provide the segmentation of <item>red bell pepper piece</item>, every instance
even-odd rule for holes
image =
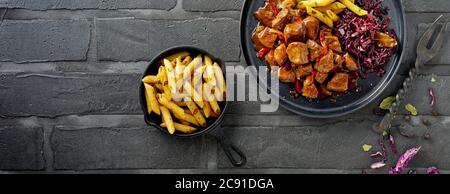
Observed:
[[[311,84],[313,84],[315,80],[316,74],[317,76],[317,72],[315,69],[312,73],[312,80]]]
[[[279,15],[278,14],[280,11],[274,1],[273,3],[273,0],[267,0],[268,5],[271,7],[272,11],[275,15]]]
[[[295,88],[297,92],[297,93],[301,93],[302,88],[301,81],[299,80],[297,80],[295,84]]]
[[[270,48],[263,48],[257,53],[257,57],[260,58],[264,57],[270,50]]]

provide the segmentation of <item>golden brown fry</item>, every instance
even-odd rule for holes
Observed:
[[[335,2],[326,6],[318,7],[314,8],[319,11],[324,13],[328,10],[335,11],[341,9],[345,9],[346,7],[346,6],[339,2]]]
[[[184,125],[191,126],[192,126],[192,124],[186,121],[179,119],[179,122]]]
[[[192,60],[193,59],[189,56],[187,56],[187,58],[186,56],[182,62],[182,65],[187,66]]]
[[[163,87],[164,94],[166,94],[166,96],[170,101],[172,98],[172,93],[169,87],[168,83],[168,79],[166,71],[164,67],[159,70],[161,70],[160,75],[161,73],[161,79],[160,77],[161,83]]]
[[[168,83],[169,88],[172,93],[171,93],[172,95],[177,93],[176,82],[175,74],[175,70],[172,63],[169,60],[165,59],[164,60],[164,65],[166,72]]]
[[[326,6],[332,3],[337,0],[309,0],[305,1],[302,1],[299,3],[305,6],[313,7],[317,7]]]
[[[364,16],[368,14],[368,12],[359,7],[355,4],[348,0],[339,0],[340,2],[346,6],[346,7],[359,16]]]
[[[174,101],[173,104],[174,102],[177,106],[182,107],[186,107],[186,103],[182,101]],[[184,100],[184,97],[183,98]]]
[[[221,110],[219,105],[215,97],[211,92],[211,90],[210,86],[206,83],[203,85],[205,93],[204,96],[205,97],[207,102],[204,104],[209,103],[210,106],[212,110],[215,114],[219,115],[221,114]]]
[[[159,115],[160,115],[160,109],[159,104],[156,98],[156,92],[153,86],[149,85],[151,84],[144,83],[145,88],[146,92],[147,100],[147,105],[151,104],[149,105],[151,106],[147,108],[149,108],[154,112]]]
[[[334,25],[332,20],[326,15],[315,9],[309,6],[306,6],[307,13],[312,16],[316,18],[321,21],[328,26],[328,27],[333,28]]]
[[[163,87],[161,83],[157,83],[152,86],[156,87],[154,88],[160,92],[163,92],[163,90],[164,92]]]
[[[195,126],[200,126],[200,125],[195,118],[190,112],[191,111],[187,112],[189,113],[185,112],[184,117],[180,117],[176,115],[173,115],[179,120],[181,121],[179,122],[183,121],[193,124]]]
[[[176,115],[176,117],[184,118],[185,114],[183,109],[174,103],[168,100],[165,94],[158,94],[157,97],[158,102],[170,110],[171,110],[174,115]]]
[[[335,22],[339,21],[340,18],[338,18],[340,17],[336,15],[333,11],[329,10],[328,11],[327,9],[326,14],[333,22]]]
[[[193,127],[179,123],[174,122],[174,126],[175,130],[179,131],[186,134],[190,134],[198,130],[194,127]],[[166,123],[162,123],[160,126],[164,128],[168,128],[167,127]]]
[[[145,76],[142,80],[142,82],[150,84],[154,84],[159,82],[159,80],[157,76],[153,75],[147,75],[149,76]]]
[[[196,105],[192,100],[190,97],[185,97],[184,102],[185,100],[186,104],[194,117],[200,125],[200,126],[205,127],[207,126],[207,124],[206,120],[201,113]]]
[[[167,59],[170,61],[172,61],[177,60],[175,59],[179,57],[183,58],[186,57],[190,55],[189,52],[183,51],[184,52],[180,52],[172,55],[166,58]]]
[[[188,64],[184,70],[183,75],[183,79],[186,83],[186,81],[191,82],[192,80],[192,73],[195,69],[197,67],[202,66],[202,58],[200,54],[199,56],[195,57],[192,61],[192,62]]]
[[[204,99],[204,104],[203,111],[202,111],[205,117],[208,118],[210,117],[212,112],[213,112],[210,105],[208,101]]]
[[[175,128],[172,117],[169,111],[166,107],[162,106],[161,105],[161,110],[162,116],[164,123],[166,123],[168,131],[170,134],[174,134],[175,132]]]
[[[213,65],[214,74],[216,79],[217,87],[215,88],[211,88],[214,90],[214,94],[216,98],[217,101],[224,101],[226,96],[226,87],[227,89],[226,83],[223,72],[221,68],[218,63],[215,62]]]
[[[187,94],[188,96],[192,97],[197,105],[201,108],[203,108],[204,104],[203,99],[201,94],[195,90],[189,82],[185,82],[184,86],[184,90]]]

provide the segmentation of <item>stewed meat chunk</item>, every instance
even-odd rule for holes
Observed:
[[[280,66],[284,65],[287,62],[288,58],[286,50],[287,49],[285,44],[280,44],[274,51],[274,56],[276,63]]]
[[[342,50],[341,45],[339,41],[338,37],[334,36],[325,36],[325,43],[328,47],[329,48],[334,51],[338,53],[342,53]]]
[[[310,39],[308,39],[307,44],[309,51],[309,59],[311,62],[316,61],[317,58],[321,56],[322,56],[323,50],[322,46],[321,46],[316,42]]]
[[[289,59],[292,63],[296,65],[300,65],[309,63],[309,59],[308,58],[309,52],[306,44],[305,43],[297,42],[293,42],[288,45],[287,51]]]
[[[289,17],[289,10],[287,9],[283,9],[276,17],[272,22],[271,27],[282,32],[285,27],[286,23],[288,22],[290,18]]]
[[[261,43],[264,47],[271,48],[275,45],[275,41],[276,41],[278,37],[276,33],[272,32],[271,31],[269,27],[266,27],[265,29],[261,31],[258,35],[258,38]]]
[[[353,58],[347,53],[344,55],[345,61],[345,66],[348,70],[352,71],[356,71],[359,70],[359,66]]]
[[[305,97],[312,99],[316,99],[318,96],[319,92],[315,84],[314,85],[314,81],[312,77],[313,76],[308,76],[304,81],[303,83],[302,94]]]
[[[277,63],[275,59],[274,49],[271,49],[265,56],[265,61],[267,61],[267,63],[271,66],[277,66]]]
[[[335,69],[334,67],[335,70],[339,70],[343,68],[343,64],[345,60],[344,57],[340,56],[342,55],[336,54],[334,56]]]
[[[318,72],[324,73],[328,73],[334,69],[334,53],[331,51],[330,51],[324,56],[316,63],[315,68]]]
[[[280,82],[285,83],[292,83],[296,81],[296,76],[294,70],[292,68],[285,66],[284,66],[279,69],[278,74]]]
[[[315,40],[318,38],[319,33],[320,21],[317,19],[311,16],[307,16],[303,21],[306,27],[306,37],[310,39]]]
[[[285,28],[284,29],[284,37],[287,43],[296,42],[303,42],[305,39],[305,34],[306,30],[305,25],[301,22],[295,22],[293,23],[287,24]]]
[[[327,87],[328,90],[336,92],[345,92],[348,90],[348,86],[349,76],[347,73],[336,73],[332,79],[328,82]]]
[[[312,64],[307,64],[305,65],[298,65],[296,68],[296,75],[297,79],[301,80],[300,79],[305,77],[309,75],[313,72],[313,68]]]
[[[315,80],[319,83],[321,84],[325,82],[328,77],[328,75],[329,74],[325,73],[318,72],[315,76]]]
[[[255,48],[258,52],[259,51],[263,48],[264,48],[264,47],[260,41],[258,37],[258,34],[265,29],[265,27],[260,25],[258,26],[257,26],[255,30],[252,34],[252,40],[255,46]]]
[[[265,5],[265,6],[257,10],[254,14],[255,17],[265,26],[271,26],[272,24],[272,20],[276,17],[272,10],[271,9],[270,5]]]

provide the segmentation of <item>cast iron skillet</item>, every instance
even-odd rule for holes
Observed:
[[[143,83],[141,81],[139,89],[139,94],[141,107],[144,113],[144,118],[146,123],[151,126],[156,128],[163,132],[173,137],[184,138],[193,138],[208,133],[214,136],[219,142],[230,161],[234,166],[243,166],[246,162],[246,157],[241,150],[234,145],[224,133],[220,126],[228,106],[228,101],[222,102],[220,104],[222,111],[221,115],[217,118],[211,118],[207,119],[208,127],[204,129],[200,129],[196,132],[192,134],[185,134],[176,132],[175,134],[171,135],[168,133],[167,129],[160,127],[159,125],[162,121],[161,117],[154,114],[147,114],[147,108],[145,96],[145,91]],[[158,55],[151,61],[144,74],[143,77],[147,75],[156,75],[158,71],[158,64],[163,58],[182,51],[190,52],[191,56],[195,56],[199,54],[207,54],[216,62],[220,64],[225,73],[225,69],[221,60],[216,58],[204,50],[189,46],[180,46],[171,48],[162,52]],[[226,80],[226,76],[224,75],[224,76]]]
[[[398,35],[399,41],[397,52],[386,66],[386,73],[382,78],[370,73],[366,79],[359,79],[359,85],[361,88],[361,92],[351,92],[345,95],[338,97],[336,103],[332,103],[329,99],[318,101],[309,101],[302,97],[296,98],[290,96],[290,85],[280,83],[280,94],[272,94],[280,98],[280,105],[290,111],[294,113],[313,118],[328,118],[342,116],[357,111],[370,103],[375,99],[389,86],[400,66],[402,59],[406,41],[405,20],[403,7],[400,0],[386,0],[383,4],[389,8],[389,15],[391,18],[390,28],[394,29]],[[256,57],[257,52],[255,50],[251,39],[251,35],[258,23],[253,14],[258,8],[264,5],[265,0],[246,0],[242,9],[240,31],[241,45],[244,57],[248,65],[259,67],[266,67],[265,63]],[[267,83],[259,82],[260,86],[267,86]]]

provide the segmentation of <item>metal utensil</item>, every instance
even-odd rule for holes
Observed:
[[[419,41],[416,52],[417,54],[415,65],[409,72],[409,77],[404,80],[403,84],[403,88],[399,90],[396,96],[396,100],[391,106],[388,113],[386,114],[381,122],[375,126],[377,131],[383,131],[391,127],[396,114],[409,89],[411,89],[413,82],[416,78],[422,66],[436,56],[442,48],[444,38],[443,34],[447,24],[443,21],[443,15],[440,15],[427,29]],[[441,28],[437,34],[438,35],[433,36],[440,26]],[[428,46],[431,45],[431,47]]]

